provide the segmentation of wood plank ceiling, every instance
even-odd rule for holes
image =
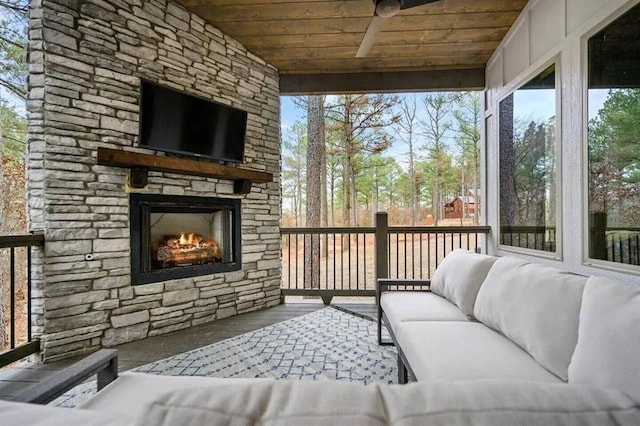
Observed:
[[[422,73],[437,70],[481,70],[525,5],[528,0],[444,0],[404,10],[387,20],[366,58],[355,58],[356,53],[374,13],[374,1],[367,0],[179,0],[183,5],[205,19],[225,33],[239,41],[252,52],[278,68],[282,77],[309,78],[332,75],[348,75],[390,73],[401,77],[405,72]]]

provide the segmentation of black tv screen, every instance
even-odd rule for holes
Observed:
[[[243,163],[247,117],[247,112],[242,110],[157,85],[143,80],[141,84],[140,127],[140,146],[168,152],[204,157],[226,162]]]

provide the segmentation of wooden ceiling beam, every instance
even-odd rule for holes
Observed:
[[[388,71],[396,72],[401,71],[422,71],[430,69],[441,69],[478,68],[484,67],[491,54],[476,55],[478,54],[458,55],[452,54],[447,56],[429,57],[399,58],[329,58],[285,60],[274,61],[273,65],[279,69],[281,74],[309,74],[363,72]]]
[[[246,36],[288,35],[293,36],[304,34],[334,34],[355,33],[364,34],[372,18],[366,17],[360,18],[326,19],[297,19],[286,21],[279,21],[257,20],[249,23],[245,22],[225,22],[212,19],[213,24],[226,34],[231,34],[240,41]],[[514,11],[505,12],[475,13],[465,13],[454,17],[438,15],[416,15],[396,16],[392,19],[387,20],[383,28],[383,32],[395,31],[393,32],[414,31],[418,29],[435,30],[452,30],[473,28],[500,27],[510,27],[520,12]],[[204,17],[216,15],[212,11],[200,10],[194,7],[193,11]]]
[[[485,68],[476,68],[474,69],[457,69],[422,71],[376,72],[317,74],[280,74],[280,94],[285,95],[357,93],[407,92],[430,91],[481,90],[485,88]]]
[[[236,22],[264,20],[273,21],[284,21],[300,19],[338,19],[363,17],[370,18],[374,15],[374,6],[372,1],[362,0],[339,1],[331,0],[319,2],[295,1],[288,3],[276,3],[266,2],[251,4],[216,5],[208,0],[182,0],[183,4],[189,9],[206,11],[215,17],[215,22]],[[496,0],[486,1],[449,0],[431,3],[401,11],[391,19],[396,19],[405,15],[418,16],[456,14],[491,13],[509,10],[516,11],[521,10],[522,0]]]
[[[205,4],[217,6],[233,6],[240,5],[256,7],[262,5],[279,5],[284,8],[287,4],[293,7],[302,3],[311,3],[316,4],[334,1],[336,0],[184,0],[197,4]],[[502,5],[502,7],[518,7],[522,8],[522,0],[495,0],[494,3]],[[470,6],[468,0],[447,0],[449,5],[456,5],[463,8],[467,8]],[[353,3],[362,2],[362,0],[338,0],[345,3]]]
[[[374,43],[378,46],[415,43],[415,40],[420,40],[421,44],[467,42],[485,42],[489,41],[500,42],[510,27],[457,29],[405,31],[395,31],[381,32]],[[315,48],[332,47],[358,47],[362,39],[362,33],[343,33],[341,34],[309,34],[296,36],[282,35],[249,36],[243,38],[245,46],[250,46],[255,49],[277,49],[302,48],[311,46]]]
[[[374,44],[366,59],[380,58],[381,59],[439,57],[445,57],[470,54],[492,54],[495,50],[496,42],[479,42],[477,43],[454,43],[420,44],[409,43],[400,45],[382,45]],[[357,48],[351,47],[329,47],[325,48],[289,48],[261,49],[259,53],[269,58],[274,62],[283,59],[321,59],[329,57],[354,58]]]

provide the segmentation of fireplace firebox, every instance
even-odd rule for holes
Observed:
[[[241,269],[241,241],[240,200],[232,199],[142,194],[130,194],[130,217],[132,284],[143,284]]]

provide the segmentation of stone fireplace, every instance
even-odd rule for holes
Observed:
[[[45,247],[33,259],[33,330],[42,340],[42,360],[53,361],[148,337],[187,328],[280,303],[280,189],[278,180],[280,155],[279,118],[279,78],[277,69],[175,2],[165,0],[76,2],[49,0],[30,3],[30,26],[28,186],[30,230],[45,232]],[[233,178],[202,173],[211,164],[195,160],[190,171],[149,169],[142,183],[127,169],[98,162],[100,149],[118,151],[129,157],[142,153],[153,159],[178,160],[139,146],[140,83],[143,79],[248,111],[244,161],[227,167],[270,173],[276,180],[248,183],[244,175]],[[148,211],[137,214],[143,204]]]
[[[241,269],[241,223],[240,200],[236,199],[203,197],[173,196],[150,194],[130,194],[130,229],[132,253],[131,258],[132,284],[135,285],[210,274],[233,271]]]

